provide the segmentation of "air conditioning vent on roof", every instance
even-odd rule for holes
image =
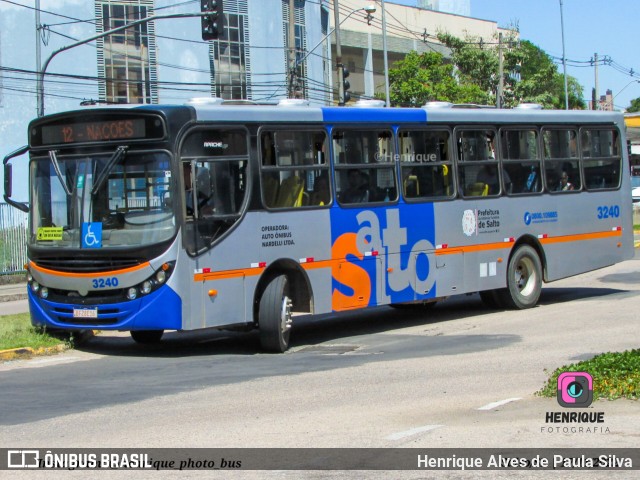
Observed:
[[[206,106],[212,106],[221,105],[225,101],[221,98],[215,97],[195,97],[190,99],[186,103],[187,105]]]
[[[385,101],[376,99],[360,99],[354,104],[353,105],[354,107],[367,108],[381,108],[385,106]]]
[[[309,100],[303,99],[294,99],[288,98],[286,99],[282,99],[278,102],[278,106],[283,107],[298,107],[309,106],[310,104]]]

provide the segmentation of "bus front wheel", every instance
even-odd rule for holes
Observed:
[[[258,321],[260,342],[265,351],[277,353],[282,353],[286,351],[288,347],[292,322],[292,301],[289,294],[288,278],[284,275],[280,275],[272,280],[268,285],[263,294],[260,300]]]
[[[132,338],[136,343],[143,344],[152,344],[160,342],[164,332],[164,330],[139,330],[133,331],[133,329],[130,333]]]
[[[520,245],[510,258],[507,270],[507,288],[500,290],[498,297],[501,304],[507,307],[518,309],[524,309],[534,307],[537,303],[541,294],[542,280],[542,266],[538,255],[535,249],[527,245]]]

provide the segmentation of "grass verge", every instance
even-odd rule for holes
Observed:
[[[537,394],[541,396],[555,397],[557,393],[557,380],[559,375],[564,372],[586,372],[592,375],[594,383],[593,399],[603,398],[611,400],[619,398],[626,398],[636,400],[640,399],[640,349],[635,349],[622,352],[610,352],[598,355],[591,359],[564,366],[555,370],[544,387]]]
[[[35,349],[51,347],[64,343],[61,339],[35,328],[31,325],[30,316],[27,312],[22,314],[6,315],[0,317],[0,350],[5,350],[17,348],[28,347]]]

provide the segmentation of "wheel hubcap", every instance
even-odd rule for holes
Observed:
[[[517,265],[515,271],[515,282],[520,294],[526,297],[532,294],[535,289],[535,286],[537,281],[535,269],[532,260],[528,258],[522,258]]]
[[[281,329],[283,333],[287,332],[291,329],[292,323],[292,315],[291,311],[292,307],[292,302],[290,298],[284,295],[282,302],[281,315]]]

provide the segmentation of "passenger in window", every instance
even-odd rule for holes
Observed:
[[[331,195],[329,185],[329,180],[327,174],[322,174],[315,179],[313,190],[310,200],[310,205],[326,205],[330,203],[331,199]]]
[[[341,203],[363,203],[368,202],[369,198],[368,184],[368,180],[360,170],[352,169],[348,173],[348,186],[342,193],[340,197]]]
[[[574,185],[570,182],[569,181],[569,177],[566,171],[563,171],[560,180],[557,191],[569,191],[574,190]]]
[[[194,216],[193,185],[191,167],[191,163],[183,163],[183,174],[185,194],[185,198],[186,212],[187,216]]]

